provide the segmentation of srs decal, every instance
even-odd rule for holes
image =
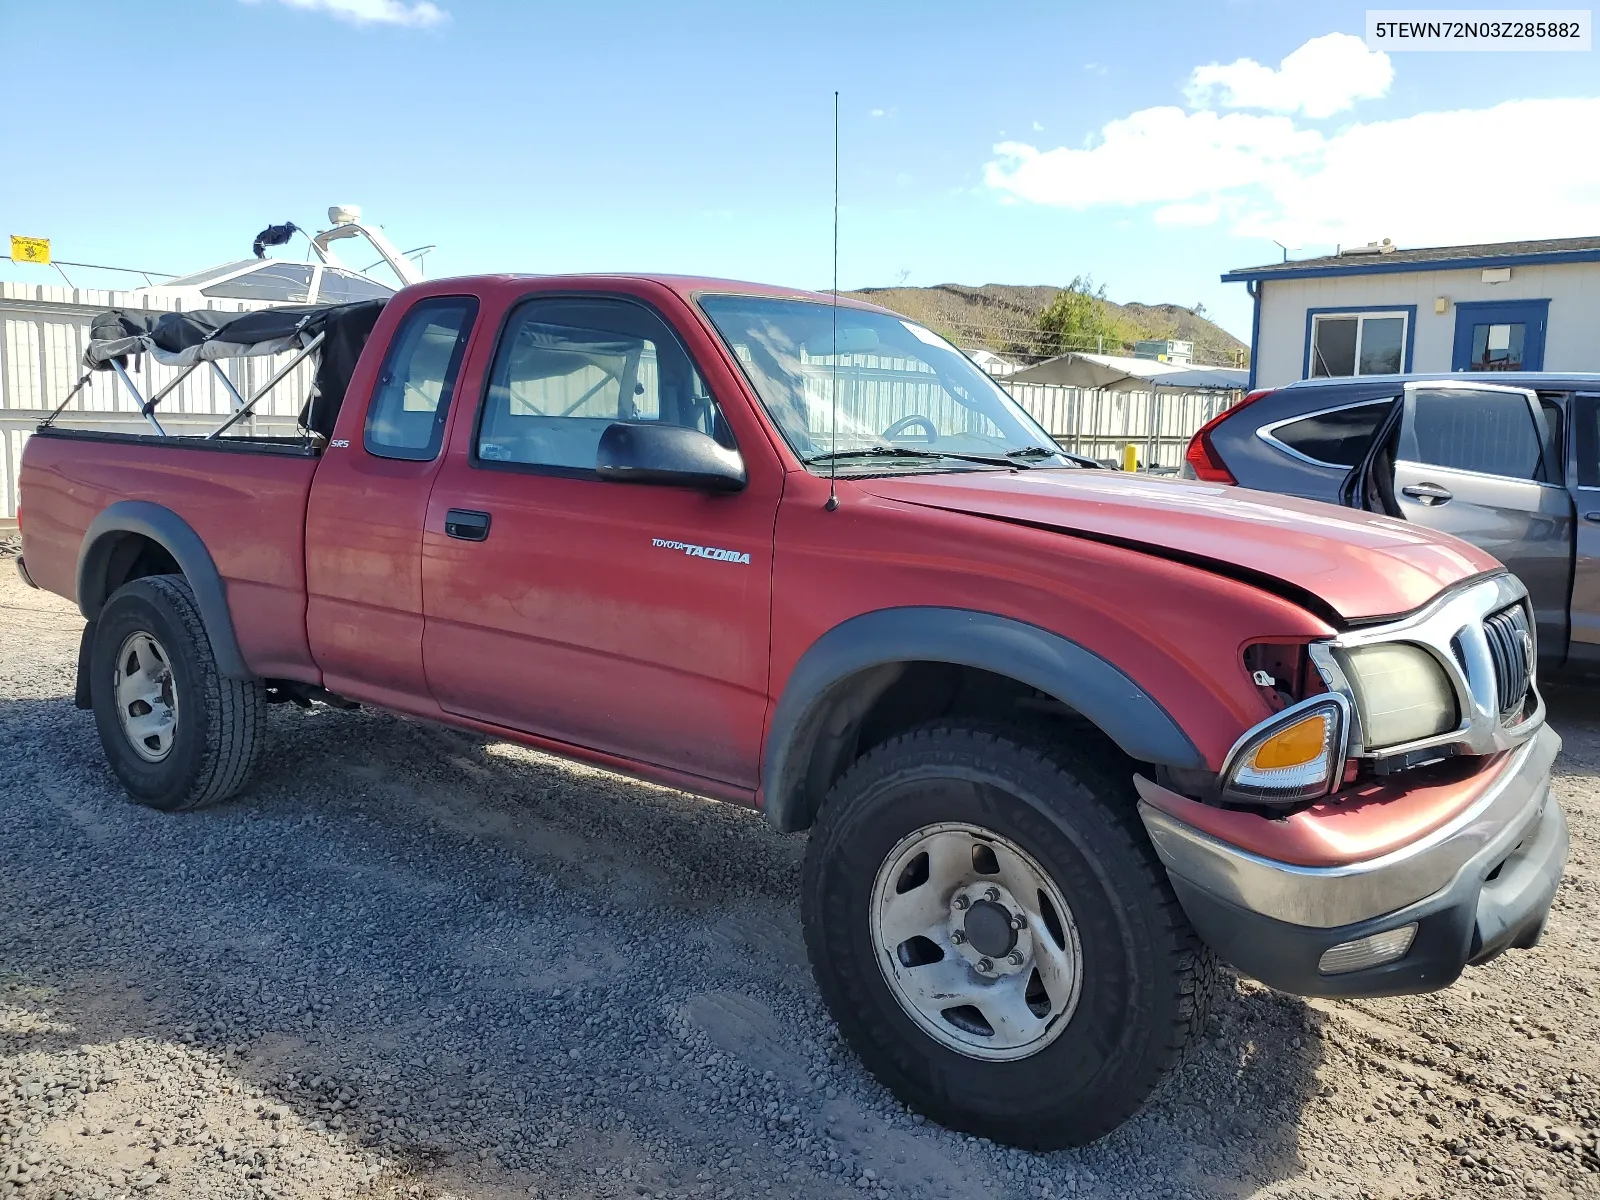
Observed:
[[[750,554],[726,549],[689,544],[674,540],[655,538],[652,542],[652,547],[676,551],[681,551],[690,557],[702,558],[738,564],[749,565],[751,561]]]

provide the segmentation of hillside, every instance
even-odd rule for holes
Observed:
[[[933,329],[965,348],[986,348],[1002,354],[1029,359],[1041,356],[1036,333],[1038,316],[1058,293],[1058,287],[986,284],[979,287],[943,283],[937,286],[865,288],[847,294],[894,310]],[[1234,365],[1236,352],[1249,347],[1204,317],[1178,305],[1119,304],[1103,301],[1108,316],[1140,337],[1193,340],[1197,364]],[[1103,345],[1106,353],[1126,352],[1131,346]]]

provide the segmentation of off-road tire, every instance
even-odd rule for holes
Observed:
[[[91,653],[90,684],[93,713],[108,763],[131,798],[142,805],[169,812],[197,809],[230,798],[245,785],[260,756],[265,740],[266,693],[262,682],[229,679],[220,675],[191,586],[180,576],[161,575],[137,579],[116,590],[98,617]],[[150,634],[168,654],[179,714],[171,750],[161,762],[148,762],[136,753],[125,736],[115,707],[116,658],[128,637],[141,631]]]
[[[829,791],[812,831],[803,873],[803,928],[818,987],[848,1042],[871,1072],[903,1102],[941,1124],[1009,1144],[1038,1150],[1088,1143],[1108,1133],[1137,1111],[1206,1022],[1212,990],[1215,959],[1189,926],[1136,813],[1130,765],[1019,729],[939,722],[895,738],[864,754]],[[944,1047],[917,1026],[890,991],[877,962],[869,915],[874,878],[887,853],[910,832],[940,821],[970,823],[999,834],[1026,850],[1060,887],[1077,924],[1082,950],[1082,990],[1064,1031],[1030,1057],[988,1062]]]

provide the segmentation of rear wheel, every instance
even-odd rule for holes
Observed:
[[[165,812],[193,809],[224,800],[244,786],[259,757],[264,737],[265,691],[261,682],[227,679],[219,673],[192,589],[180,576],[153,576],[127,583],[109,598],[96,624],[90,664],[90,690],[97,727],[109,763],[132,799]]]
[[[989,728],[943,725],[924,728],[881,745],[859,760],[831,790],[812,832],[804,873],[804,928],[818,984],[844,1035],[872,1072],[905,1102],[941,1123],[1008,1143],[1039,1149],[1092,1142],[1136,1111],[1205,1020],[1213,960],[1190,928],[1136,817],[1129,784],[1091,757],[1063,747],[1035,749],[1022,734]]]

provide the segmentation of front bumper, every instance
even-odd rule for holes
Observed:
[[[1179,899],[1196,930],[1220,956],[1248,974],[1280,990],[1310,996],[1374,996],[1432,991],[1450,985],[1467,965],[1485,962],[1507,949],[1532,947],[1540,936],[1566,860],[1568,837],[1565,817],[1549,790],[1551,764],[1560,748],[1560,738],[1546,727],[1516,751],[1472,804],[1441,828],[1375,859],[1312,868],[1278,861],[1234,847],[1143,801],[1138,807]],[[1332,975],[1319,969],[1323,955],[1334,947],[1414,923],[1418,926],[1408,951],[1393,963]]]

